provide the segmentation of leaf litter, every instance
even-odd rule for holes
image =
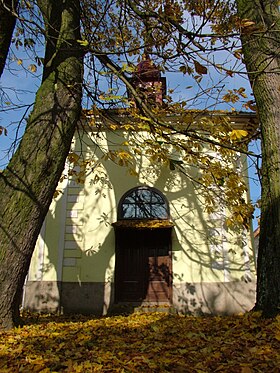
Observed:
[[[101,317],[38,315],[30,314],[25,317],[26,326],[9,331],[0,332],[0,372],[22,372],[26,373],[33,372],[47,373],[64,372],[118,372],[122,373],[145,372],[179,372],[194,373],[217,372],[240,373],[267,372],[280,372],[280,317],[273,319],[264,319],[257,313],[234,316],[198,317],[192,316],[172,315],[165,313],[136,313],[126,316]]]

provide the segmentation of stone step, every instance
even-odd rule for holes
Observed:
[[[111,315],[132,314],[130,313],[144,313],[159,312],[171,314],[175,314],[178,312],[177,311],[172,305],[164,303],[150,303],[146,302],[142,303],[135,303],[124,302],[120,303],[113,304],[108,314]]]
[[[177,314],[177,311],[173,306],[169,305],[140,305],[142,306],[135,307],[134,310],[135,313],[147,313],[158,312],[172,314]]]

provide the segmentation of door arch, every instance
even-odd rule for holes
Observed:
[[[157,189],[145,186],[131,189],[124,194],[120,200],[118,207],[118,221],[113,224],[115,229],[116,247],[115,290],[115,298],[116,302],[139,302],[143,301],[152,302],[172,302],[172,274],[171,243],[171,233],[173,224],[170,221],[169,205],[164,195]]]

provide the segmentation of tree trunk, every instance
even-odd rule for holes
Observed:
[[[40,229],[47,212],[65,163],[77,122],[80,116],[82,91],[82,53],[76,41],[80,39],[80,2],[76,0],[68,0],[58,3],[53,0],[39,0],[38,4],[44,16],[47,30],[52,30],[47,33],[46,56],[42,83],[37,93],[34,109],[28,121],[25,133],[17,150],[6,169],[0,176],[0,272],[0,328],[8,329],[20,323],[19,308],[23,284],[28,271],[31,258]]]
[[[262,149],[262,186],[261,209],[260,237],[258,254],[257,281],[257,297],[255,309],[261,311],[265,317],[272,317],[280,312],[280,168],[280,62],[279,52],[280,40],[280,15],[277,1],[267,0],[237,0],[239,16],[243,19],[248,19],[255,22],[254,26],[244,28],[242,34],[242,43],[245,61],[258,110],[261,131]]]
[[[9,49],[16,21],[16,17],[13,15],[13,11],[16,11],[18,3],[18,0],[2,0],[0,3],[0,78],[2,74],[4,69],[4,68]]]

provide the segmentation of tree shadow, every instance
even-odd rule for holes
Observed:
[[[35,254],[37,258],[30,267],[40,264],[37,274],[26,283],[25,302],[29,309],[56,310],[65,313],[80,313],[100,315],[110,313],[129,313],[144,302],[132,302],[116,305],[115,282],[115,233],[111,224],[117,221],[117,209],[118,203],[125,192],[134,187],[144,185],[152,186],[163,192],[169,202],[174,226],[172,234],[172,288],[173,294],[170,304],[174,306],[178,312],[204,314],[222,314],[243,312],[251,308],[254,302],[254,272],[251,267],[251,259],[248,255],[247,237],[229,233],[221,217],[207,216],[204,210],[204,203],[200,197],[199,187],[185,177],[179,169],[172,170],[158,161],[148,165],[144,154],[138,154],[127,164],[117,165],[118,160],[112,161],[112,157],[104,157],[104,149],[111,151],[121,149],[125,152],[130,152],[129,137],[126,131],[105,131],[94,134],[84,133],[81,142],[76,144],[76,151],[86,158],[94,159],[94,173],[88,174],[84,185],[76,184],[74,180],[66,181],[64,191],[48,215],[42,234],[42,241],[38,241]],[[145,259],[144,271],[149,271],[149,258]],[[197,176],[197,170],[191,170],[193,178]],[[129,173],[132,168],[137,169],[137,173]],[[164,277],[165,268],[160,268]],[[95,139],[100,142],[93,146]],[[145,293],[150,285],[146,284]]]

